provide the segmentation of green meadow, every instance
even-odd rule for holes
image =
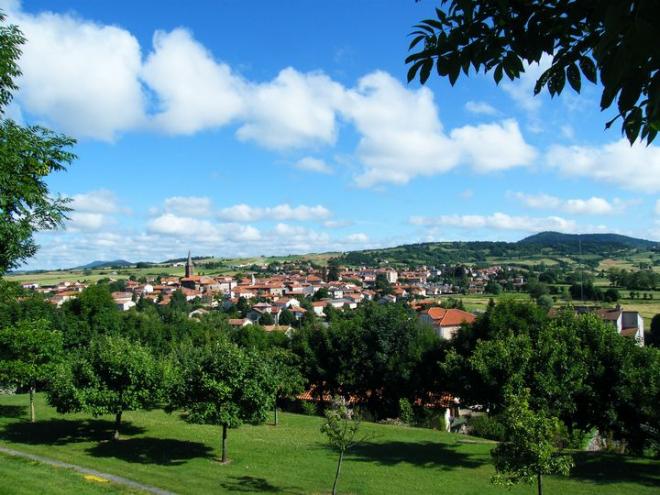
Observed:
[[[122,440],[111,442],[112,421],[110,417],[92,418],[86,415],[60,415],[45,404],[45,396],[38,394],[36,424],[27,422],[26,395],[0,396],[0,445],[101,471],[183,494],[273,493],[296,494],[325,494],[330,490],[336,465],[336,454],[328,448],[319,430],[321,417],[282,413],[280,425],[245,426],[229,432],[229,465],[218,464],[220,428],[187,424],[176,415],[157,410],[125,413]],[[509,490],[489,483],[493,473],[489,453],[494,444],[486,440],[420,428],[362,423],[364,441],[347,456],[339,483],[339,494],[366,494],[451,493],[456,495],[533,494],[536,487],[524,485]],[[656,495],[660,489],[660,462],[644,458],[580,452],[576,454],[576,466],[569,478],[547,477],[545,494]],[[65,470],[0,456],[1,493],[131,493],[120,488],[87,481],[81,475]]]

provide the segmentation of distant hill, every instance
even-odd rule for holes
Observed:
[[[602,234],[568,234],[550,231],[546,231],[525,238],[517,242],[517,244],[524,245],[532,245],[553,248],[569,247],[573,249],[581,244],[583,249],[591,250],[598,247],[611,247],[642,249],[650,249],[657,248],[659,244],[653,241],[621,235],[608,233]]]
[[[82,266],[76,267],[76,269],[94,269],[114,267],[126,267],[134,265],[134,263],[124,260],[118,260],[106,261],[96,260]]]
[[[463,263],[475,264],[507,263],[514,264],[520,261],[540,260],[550,258],[558,263],[575,262],[582,252],[582,262],[588,257],[591,264],[597,265],[598,260],[610,257],[616,258],[631,255],[636,251],[660,251],[660,243],[614,234],[588,234],[578,235],[553,232],[542,232],[516,242],[490,242],[482,241],[460,242],[437,242],[413,244],[387,248],[348,252],[336,258],[336,263],[352,266],[367,265],[371,266],[387,264],[393,266],[458,264]]]

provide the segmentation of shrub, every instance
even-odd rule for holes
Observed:
[[[399,417],[402,422],[410,425],[413,423],[414,419],[413,409],[411,403],[406,399],[402,397],[399,401]]]
[[[468,429],[472,435],[492,440],[501,441],[505,441],[505,430],[504,426],[497,417],[482,414],[473,416],[468,420]]]
[[[317,407],[316,403],[308,401],[300,401],[300,406],[302,414],[308,415],[310,416],[317,415]]]

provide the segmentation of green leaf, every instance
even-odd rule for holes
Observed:
[[[419,69],[425,62],[425,60],[420,60],[413,64],[409,69],[407,75],[407,82],[410,83],[415,77]]]
[[[579,60],[580,70],[581,68],[582,72],[589,81],[593,83],[597,83],[597,76],[596,67],[592,59],[586,56],[582,56]]]
[[[581,85],[581,79],[580,72],[576,64],[572,63],[573,64],[569,65],[566,72],[568,81],[572,88],[578,93],[580,93]]]
[[[501,81],[503,74],[503,69],[502,64],[500,64],[495,68],[494,75],[494,79],[497,85]]]
[[[418,43],[426,38],[426,35],[418,35],[418,36],[414,38],[411,42],[409,46],[409,50],[412,50]]]
[[[420,73],[420,82],[421,84],[425,84],[428,79],[430,75],[430,73],[433,67],[433,59],[427,59],[423,61],[423,62]]]
[[[628,115],[624,121],[623,128],[627,138],[632,146],[639,134],[642,122],[642,113],[641,108],[635,107]]]

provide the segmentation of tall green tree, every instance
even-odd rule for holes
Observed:
[[[415,51],[405,60],[410,66],[408,73],[409,82],[418,76],[422,85],[428,80],[434,67],[441,77],[447,77],[453,86],[462,72],[467,76],[470,71],[492,73],[496,84],[506,75],[510,80],[518,79],[526,69],[525,65],[540,61],[543,55],[551,56],[551,65],[537,80],[534,90],[535,95],[546,87],[551,96],[560,94],[568,83],[574,91],[580,93],[583,77],[593,83],[602,83],[601,110],[609,109],[616,100],[616,117],[606,123],[607,128],[620,117],[623,131],[632,144],[638,137],[651,144],[660,129],[660,51],[655,28],[660,24],[660,6],[656,0],[532,0],[523,2],[512,0],[440,0],[441,8],[436,9],[434,18],[423,20],[416,26],[409,49]]]
[[[30,401],[29,407],[31,421],[35,423],[35,416],[34,395],[39,384],[49,381],[53,374],[55,367],[62,356],[62,333],[52,329],[50,322],[46,320],[22,320],[15,325],[0,330],[0,382],[6,383],[28,388]]]
[[[571,457],[558,451],[553,442],[560,430],[561,424],[557,418],[548,417],[543,414],[530,409],[525,393],[518,395],[507,394],[507,404],[502,416],[502,422],[505,428],[507,441],[501,443],[491,452],[496,471],[492,481],[497,484],[509,486],[523,482],[530,483],[536,481],[537,485],[538,495],[543,495],[542,476],[549,474],[568,475],[573,463]]]
[[[0,28],[0,260],[0,275],[19,265],[37,252],[37,247],[33,237],[36,231],[53,229],[61,226],[69,210],[67,198],[52,198],[45,179],[51,173],[65,170],[76,156],[69,151],[75,140],[39,126],[23,127],[5,117],[5,111],[13,96],[13,92],[18,89],[16,80],[21,74],[18,62],[25,39],[17,26],[2,24]],[[0,11],[0,24],[5,22],[5,15]]]
[[[170,385],[168,393],[169,402],[167,410],[183,409],[184,413],[183,418],[190,423],[217,425],[222,427],[221,444],[221,463],[227,463],[227,445],[228,429],[238,427],[244,422],[255,424],[263,423],[272,407],[275,387],[268,361],[259,353],[252,351],[245,351],[231,342],[217,342],[213,345],[194,350],[182,358],[178,371]]]
[[[113,414],[115,419],[113,439],[119,440],[123,412],[153,407],[161,400],[163,370],[148,349],[137,343],[121,337],[113,336],[100,336],[91,343],[88,351],[83,351],[73,355],[69,361],[58,367],[49,394],[49,402],[61,413],[86,411],[95,416]]]

